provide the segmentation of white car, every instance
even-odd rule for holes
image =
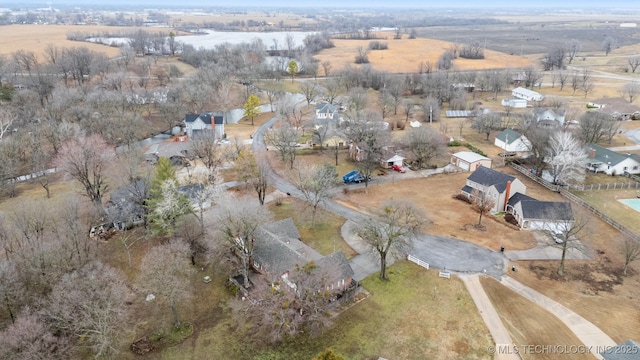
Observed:
[[[557,244],[561,244],[565,242],[564,234],[557,232],[551,232],[551,235],[554,240]]]

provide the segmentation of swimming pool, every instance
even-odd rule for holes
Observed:
[[[636,198],[638,199],[623,199],[619,200],[619,201],[628,206],[639,212],[640,212],[640,198]]]

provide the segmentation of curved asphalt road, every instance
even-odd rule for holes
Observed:
[[[414,241],[412,255],[430,264],[431,267],[459,273],[486,273],[499,279],[503,273],[507,259],[502,253],[484,248],[471,243],[455,239],[421,233]],[[361,255],[351,258],[350,263],[354,269],[356,281],[379,271],[378,260],[366,251],[366,247],[360,239],[355,235],[354,228],[365,219],[366,215],[342,205],[332,200],[324,201],[323,207],[349,220],[342,229],[343,236],[348,244]],[[269,120],[259,127],[253,135],[252,148],[254,152],[264,150],[266,146],[264,140],[265,132],[279,120],[278,115]],[[270,170],[270,177],[273,185],[280,191],[302,199],[302,195],[294,185]]]

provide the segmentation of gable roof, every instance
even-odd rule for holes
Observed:
[[[262,226],[263,229],[273,233],[273,234],[286,237],[296,239],[300,239],[301,236],[292,218],[288,218],[282,220],[270,223]]]
[[[615,97],[613,98],[602,98],[592,101],[592,104],[600,105],[600,107],[592,110],[604,113],[611,115],[620,114],[632,114],[636,112],[640,111],[640,108],[630,103],[625,99],[621,97]]]
[[[618,345],[607,349],[607,350],[600,353],[604,360],[637,360],[640,352],[640,343],[632,340],[628,340]]]
[[[471,163],[481,160],[490,160],[489,158],[481,155],[474,152],[468,151],[463,151],[455,153],[452,155],[464,161]]]
[[[558,221],[573,221],[574,219],[572,209],[569,203],[565,202],[561,202],[541,201],[532,198],[528,199],[520,199],[523,219],[553,220]]]
[[[327,269],[330,271],[334,272],[338,279],[342,279],[353,278],[354,272],[342,251],[339,251],[324,257],[316,261],[317,266],[322,269]]]
[[[546,108],[535,108],[533,112],[535,117],[537,121],[544,120],[555,120],[562,121],[564,118],[566,111],[563,111]]]
[[[497,135],[496,134],[496,139],[500,140],[506,143],[507,144],[511,144],[523,136],[523,135],[514,130],[507,128]]]
[[[479,166],[467,179],[470,181],[486,186],[495,186],[499,193],[503,193],[506,189],[507,182],[512,182],[517,179],[512,176],[505,174],[483,166]]]
[[[334,113],[337,111],[336,107],[329,103],[325,102],[324,102],[316,105],[316,112],[319,113]]]
[[[591,143],[587,145],[587,153],[589,154],[586,161],[590,164],[606,164],[611,163],[612,166],[614,166],[627,159],[627,158],[631,158],[636,161],[639,161],[635,155],[629,154],[621,154],[596,144]]]
[[[211,114],[204,113],[198,114],[194,114],[190,113],[185,115],[185,123],[192,123],[198,120],[199,119],[204,123],[208,125],[212,125],[212,119]]]

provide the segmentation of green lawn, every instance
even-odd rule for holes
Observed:
[[[311,209],[305,206],[304,202],[294,198],[287,197],[283,200],[281,205],[277,205],[273,202],[269,204],[270,210],[274,213],[276,220],[286,219],[292,217],[300,232],[302,241],[323,255],[328,255],[341,250],[348,259],[358,254],[343,240],[340,231],[345,219],[320,208],[317,210],[315,226],[311,227]]]
[[[631,190],[602,190],[596,191],[572,192],[577,196],[615,220],[635,233],[640,234],[640,213],[618,201],[620,199],[635,199],[639,192],[636,188]]]
[[[362,281],[362,286],[371,293],[370,297],[348,309],[335,318],[333,327],[317,338],[309,338],[303,335],[273,347],[261,347],[241,343],[244,338],[239,332],[236,324],[225,307],[215,303],[211,304],[210,316],[214,317],[207,328],[197,329],[193,336],[180,345],[166,349],[162,353],[154,354],[148,358],[178,359],[310,359],[319,352],[329,347],[349,359],[365,359],[383,357],[396,360],[409,359],[488,359],[487,346],[492,345],[492,339],[463,283],[455,277],[449,280],[439,278],[436,271],[428,271],[412,263],[402,261],[389,268],[390,281],[381,281],[374,275]]]

